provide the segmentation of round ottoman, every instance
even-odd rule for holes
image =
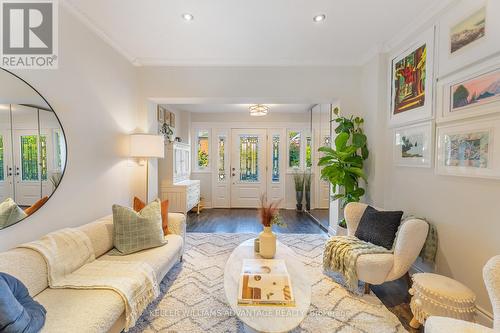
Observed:
[[[413,314],[413,318],[410,323],[410,327],[417,328],[424,323],[427,317],[432,316],[440,316],[453,318],[473,322],[475,314],[475,302],[476,296],[469,288],[457,281],[441,275],[429,273],[417,273],[412,276],[413,283],[409,292],[412,296],[410,307]]]

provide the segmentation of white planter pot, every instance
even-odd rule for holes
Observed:
[[[337,225],[335,229],[335,235],[338,236],[346,236],[347,234],[347,229],[342,227],[338,225]]]
[[[276,252],[276,236],[272,231],[271,227],[264,227],[264,231],[261,232],[259,236],[259,253],[262,257],[266,259],[270,259],[273,258]]]

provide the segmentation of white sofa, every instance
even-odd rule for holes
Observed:
[[[0,254],[0,271],[14,276],[21,280],[27,287],[32,297],[46,308],[47,312],[46,322],[42,332],[55,333],[77,332],[82,333],[113,332],[122,332],[125,322],[124,303],[120,296],[113,291],[109,290],[52,289],[48,287],[47,267],[43,258],[38,252],[23,248],[15,248]],[[155,272],[159,283],[172,267],[181,260],[184,251],[186,226],[184,214],[170,213],[168,217],[169,234],[165,237],[169,242],[164,246],[150,249],[124,256],[112,256],[105,254],[113,248],[112,236],[113,232],[112,216],[108,216],[78,228],[87,234],[91,240],[98,260],[113,260],[142,261],[148,263]]]
[[[394,241],[394,253],[368,254],[362,255],[357,259],[356,267],[358,279],[366,283],[364,291],[368,291],[369,284],[378,285],[388,281],[392,281],[400,278],[407,273],[409,269],[419,254],[425,242],[429,228],[428,223],[420,219],[412,218],[403,222],[400,227]],[[361,203],[350,203],[346,205],[344,213],[347,225],[348,235],[354,236],[362,216],[365,210],[368,205]]]

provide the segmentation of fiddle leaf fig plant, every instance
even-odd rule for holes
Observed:
[[[360,185],[360,178],[366,182],[367,178],[363,169],[364,160],[368,159],[369,153],[367,146],[367,138],[363,131],[364,119],[359,117],[346,117],[342,116],[338,108],[334,108],[334,114],[338,117],[334,120],[337,124],[335,130],[336,136],[334,148],[323,146],[318,150],[325,154],[319,160],[318,165],[323,167],[321,171],[321,178],[328,181],[332,184],[334,195],[333,200],[340,199],[342,208],[349,202],[359,202],[361,197],[365,194],[365,190]],[[345,226],[345,222],[343,219],[339,225]]]

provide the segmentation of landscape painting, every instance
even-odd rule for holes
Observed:
[[[493,72],[489,72],[468,80],[464,82],[457,84],[451,86],[451,111],[457,111],[469,107],[492,102],[500,99],[500,69]]]
[[[410,135],[401,137],[401,158],[422,158],[424,155],[424,136],[421,132],[420,134]]]
[[[444,162],[445,166],[452,167],[486,168],[488,168],[489,148],[489,144],[490,136],[488,131],[480,131],[471,133],[451,134],[445,136],[445,158]]]
[[[394,115],[398,114],[423,106],[425,103],[425,93],[427,52],[426,43],[411,52],[395,63],[393,65],[393,105],[394,105],[393,112]]]
[[[478,11],[468,17],[451,28],[450,35],[450,52],[453,53],[466,46],[476,41],[485,36],[486,18],[486,7],[483,7]]]
[[[408,167],[431,167],[431,157],[433,129],[432,122],[423,123],[397,128],[394,133],[394,161],[396,165]]]

